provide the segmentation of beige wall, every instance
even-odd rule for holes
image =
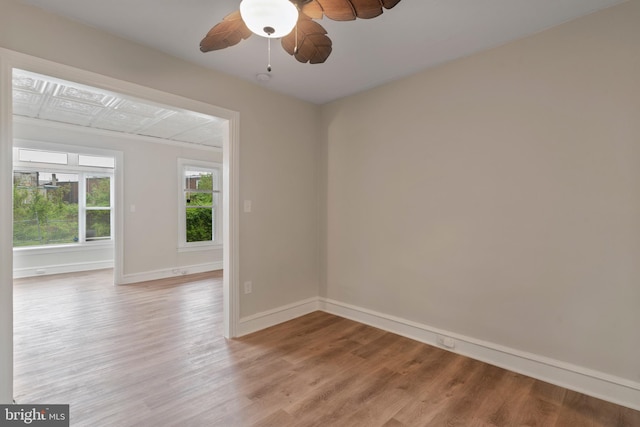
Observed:
[[[320,293],[328,298],[632,380],[640,381],[640,53],[640,1],[633,1],[516,42],[323,106],[326,244],[324,254],[326,274]]]

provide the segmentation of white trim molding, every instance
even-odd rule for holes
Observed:
[[[188,266],[183,266],[166,269],[143,272],[138,273],[124,274],[118,282],[117,285],[124,285],[147,281],[153,280],[157,280],[187,275],[219,270],[223,269],[223,262],[221,261],[208,263]]]
[[[239,219],[240,209],[240,113],[230,111],[227,115],[228,120],[227,129],[223,143],[223,225],[223,268],[224,272],[223,281],[224,338],[232,338],[238,335],[238,326],[240,313],[239,276],[240,266],[239,235],[240,223]]]
[[[113,268],[115,263],[111,260],[107,261],[99,261],[53,265],[48,265],[40,267],[14,268],[13,273],[14,279],[46,275],[80,272],[103,269]]]
[[[640,411],[640,383],[542,356],[525,352],[432,327],[415,322],[329,299],[319,298],[319,310],[365,324],[484,362],[572,390]],[[448,348],[444,345],[446,337],[454,340],[445,344],[453,344],[455,348]]]
[[[314,297],[308,299],[245,317],[240,318],[238,328],[238,336],[243,336],[305,315],[319,310],[320,301],[318,297]]]
[[[13,293],[12,270],[13,261],[12,204],[12,147],[13,143],[12,108],[12,66],[0,49],[0,404],[10,404],[13,400]]]

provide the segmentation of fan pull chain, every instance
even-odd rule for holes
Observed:
[[[275,29],[274,28],[269,26],[265,26],[263,30],[267,34],[268,44],[268,61],[267,72],[271,72],[272,68],[271,67],[271,35],[275,33]]]
[[[268,62],[267,71],[270,72],[271,72],[272,69],[271,64],[271,39],[269,36],[268,41]]]
[[[295,30],[295,41],[294,54],[295,56],[298,52],[298,24],[296,21]]]

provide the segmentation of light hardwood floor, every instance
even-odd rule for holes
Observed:
[[[498,426],[640,426],[640,413],[551,385],[320,311],[237,340],[222,339],[222,280],[219,272],[118,287],[112,286],[110,269],[96,272],[15,280],[15,396],[18,403],[67,403],[71,405],[71,426],[80,426]]]

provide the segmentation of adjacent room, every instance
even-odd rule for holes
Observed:
[[[115,273],[114,284],[137,282],[162,277],[222,269],[222,153],[228,127],[225,119],[156,103],[98,88],[15,68],[12,73],[13,106],[13,242],[14,278],[112,268]],[[162,216],[150,216],[146,213],[164,206],[177,206]]]
[[[72,425],[369,426],[456,425],[640,426],[640,67],[640,0],[605,0],[456,2],[281,0],[297,9],[293,32],[271,37],[271,26],[247,30],[240,0],[175,3],[0,0],[0,404],[69,404]]]

